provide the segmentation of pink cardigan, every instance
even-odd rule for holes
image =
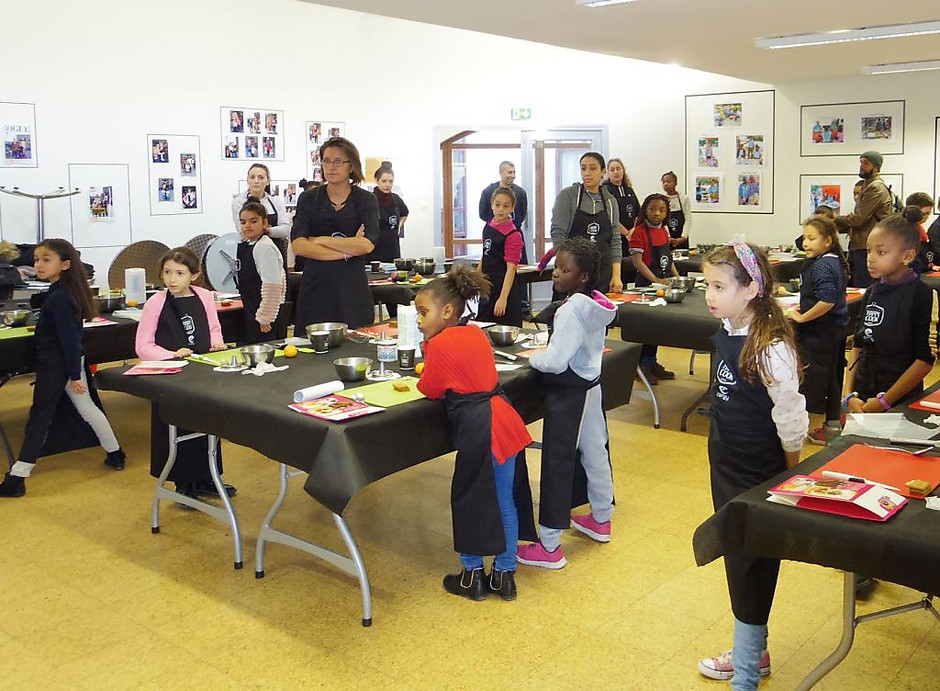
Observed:
[[[152,296],[145,304],[142,311],[142,316],[136,333],[135,348],[138,357],[144,360],[163,360],[175,358],[175,352],[162,348],[154,342],[159,318],[166,301],[166,290]],[[209,327],[210,345],[216,346],[224,343],[221,327],[218,316],[213,292],[191,285],[192,292],[199,297],[205,309]]]

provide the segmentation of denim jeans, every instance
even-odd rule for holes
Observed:
[[[518,516],[513,496],[516,456],[512,456],[500,465],[493,456],[492,460],[497,496],[506,544],[506,550],[495,557],[495,569],[502,571],[516,571],[516,556],[518,537]],[[469,571],[483,567],[483,556],[461,554],[460,559],[464,568]]]
[[[759,625],[747,624],[735,618],[734,637],[734,645],[732,653],[732,663],[734,670],[734,675],[731,682],[731,691],[755,691],[758,687],[760,675],[759,670],[759,663],[761,655],[766,646],[768,631],[767,625]]]

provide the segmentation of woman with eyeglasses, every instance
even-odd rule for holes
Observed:
[[[248,188],[247,192],[239,192],[233,198],[231,207],[234,224],[237,232],[241,232],[240,212],[250,197],[254,197],[266,208],[269,228],[268,233],[283,256],[285,269],[292,265],[293,261],[288,264],[288,246],[291,235],[291,219],[280,196],[274,196],[270,194],[270,173],[268,167],[261,163],[253,163],[249,169],[247,177]]]
[[[365,259],[374,249],[379,236],[378,205],[376,196],[358,186],[363,179],[360,155],[354,144],[343,137],[331,137],[320,147],[320,155],[325,184],[306,191],[299,197],[291,235],[291,244],[295,254],[305,259],[296,312],[295,333],[303,337],[307,324],[319,322],[342,322],[353,328],[374,323],[373,301],[365,271]]]

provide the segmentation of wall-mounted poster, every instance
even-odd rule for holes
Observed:
[[[697,175],[695,178],[695,194],[693,203],[699,205],[717,205],[721,203],[721,196],[722,192],[720,175]]]
[[[738,174],[738,183],[737,194],[739,206],[752,206],[759,207],[761,204],[761,175],[758,173]]]
[[[686,157],[685,178],[679,181],[691,199],[693,211],[712,213],[773,213],[774,143],[775,137],[774,90],[727,93],[686,95]]]
[[[164,215],[202,213],[200,144],[198,135],[182,135],[156,134],[147,136],[147,143],[149,151],[148,179],[151,216]]]
[[[0,167],[38,167],[36,140],[35,105],[30,103],[20,103],[0,102],[0,128],[3,138],[3,153],[0,159]]]
[[[872,102],[807,105],[801,107],[801,157],[834,155],[843,156],[858,155],[867,150],[876,150],[883,154],[904,154],[904,143],[905,100]]]
[[[249,160],[260,159],[284,161],[284,120],[283,111],[260,108],[251,108],[239,106],[222,106],[220,110],[221,151],[223,160]]]
[[[345,137],[345,122],[318,120],[320,121],[306,121],[305,126],[307,157],[307,172],[306,179],[318,182],[323,182],[322,167],[320,161],[319,148],[328,139],[334,137]]]
[[[702,168],[711,168],[719,166],[719,160],[718,156],[719,150],[719,137],[715,136],[704,136],[699,138],[698,143],[698,165]]]
[[[71,224],[72,228],[71,241],[76,247],[124,247],[132,242],[128,164],[68,164],[69,189],[79,189],[80,193],[70,198]]]
[[[297,180],[271,180],[269,184],[271,196],[281,196],[286,208],[290,209],[296,206],[300,191]],[[237,189],[238,193],[243,194],[247,192],[248,186],[247,180],[238,180]]]
[[[855,185],[862,180],[856,174],[812,175],[800,175],[800,221],[814,214],[820,206],[827,206],[840,215],[846,215],[853,212],[855,206],[854,193]],[[903,174],[882,174],[881,178],[890,189],[903,200]]]

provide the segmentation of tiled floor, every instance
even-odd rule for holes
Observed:
[[[710,513],[704,419],[693,415],[688,433],[678,432],[679,413],[706,387],[707,365],[701,357],[696,375],[687,376],[688,352],[662,349],[662,359],[680,378],[657,386],[663,408],[663,430],[652,430],[649,403],[641,397],[609,415],[617,499],[613,542],[601,546],[575,533],[563,539],[570,566],[556,573],[521,566],[518,601],[470,603],[443,593],[440,577],[458,566],[451,546],[448,496],[452,458],[441,458],[371,486],[353,501],[347,514],[372,578],[376,622],[370,630],[360,627],[360,602],[355,580],[299,552],[275,545],[268,548],[265,579],[253,578],[256,530],[277,491],[276,464],[244,448],[226,445],[226,479],[240,488],[235,501],[245,536],[245,570],[232,570],[229,532],[206,515],[165,507],[161,535],[149,531],[148,410],[142,400],[104,392],[105,405],[130,458],[126,472],[104,470],[97,448],[42,460],[23,499],[0,501],[0,649],[4,661],[0,689],[313,689],[715,689],[727,686],[698,676],[697,658],[724,650],[730,643],[731,617],[721,564],[694,566],[691,533]],[[761,688],[789,690],[836,645],[840,632],[841,574],[816,566],[784,563],[771,624],[772,673]],[[863,625],[849,658],[817,688],[862,690],[940,688],[940,624],[922,611]],[[298,477],[276,525],[340,548],[329,514],[304,494]],[[20,377],[1,389],[0,421],[18,448],[31,394],[28,377]],[[918,593],[883,583],[864,610],[908,602]],[[532,452],[528,461],[537,480],[538,453]]]

